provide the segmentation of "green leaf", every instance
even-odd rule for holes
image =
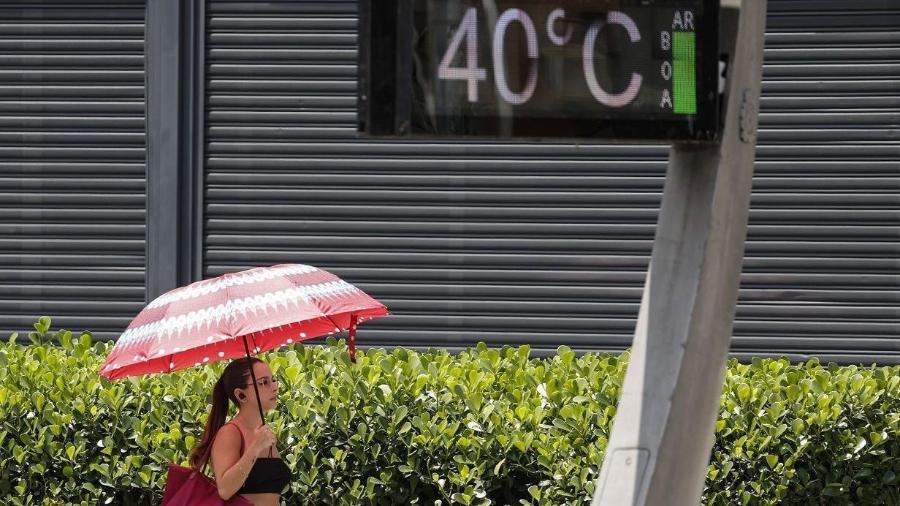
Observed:
[[[35,323],[33,326],[38,333],[42,335],[47,333],[49,331],[51,324],[51,319],[47,316],[41,316]]]
[[[394,418],[395,423],[400,421],[404,419],[408,415],[409,409],[405,406],[399,406],[395,411],[393,415],[393,420]]]
[[[751,393],[751,389],[747,384],[742,384],[738,386],[737,394],[738,392],[738,397],[741,402],[746,402],[750,397]]]
[[[143,466],[138,472],[138,476],[140,477],[143,484],[147,485],[151,483],[152,472],[148,466]]]
[[[822,492],[824,495],[833,497],[843,495],[844,492],[843,487],[844,487],[842,483],[828,483]]]

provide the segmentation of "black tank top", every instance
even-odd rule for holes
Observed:
[[[283,494],[289,491],[291,478],[290,470],[284,461],[278,457],[261,457],[256,460],[243,485],[236,493],[241,494],[272,493]],[[239,431],[241,439],[240,455],[244,455],[244,441],[243,434],[239,427],[231,421],[224,425],[234,425]]]

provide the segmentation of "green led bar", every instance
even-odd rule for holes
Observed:
[[[674,32],[673,43],[673,85],[674,113],[679,114],[696,114],[697,110],[696,93],[696,64],[695,57],[696,53],[694,32]]]

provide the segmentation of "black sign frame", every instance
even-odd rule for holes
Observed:
[[[359,33],[358,68],[358,131],[367,136],[415,139],[430,139],[467,138],[511,141],[544,139],[589,141],[594,140],[632,143],[647,142],[712,142],[718,140],[720,130],[719,61],[719,0],[702,0],[705,18],[718,21],[714,23],[705,22],[697,31],[696,82],[699,108],[690,123],[682,120],[617,118],[605,121],[583,118],[518,118],[512,131],[499,135],[489,120],[467,117],[465,132],[448,131],[424,132],[417,129],[412,118],[413,32],[413,0],[360,0],[358,23]],[[641,4],[654,4],[653,0],[641,0]],[[660,0],[660,4],[672,4],[671,0]]]

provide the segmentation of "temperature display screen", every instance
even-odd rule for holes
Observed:
[[[381,118],[363,117],[361,129],[375,133],[380,127],[368,128],[366,122],[386,120],[391,124],[380,128],[384,134],[420,137],[558,138],[588,139],[715,140],[718,122],[718,0],[407,0],[394,0],[378,24],[367,20],[366,36],[384,36],[385,27],[392,24],[390,40],[365,51],[360,101],[363,108],[375,106],[369,101],[387,98],[391,105],[381,104]],[[393,94],[373,90],[378,80],[389,81]],[[386,65],[375,58],[394,59]]]

